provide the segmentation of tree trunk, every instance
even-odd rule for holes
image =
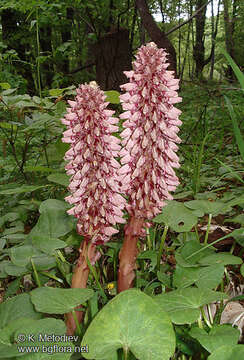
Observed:
[[[234,42],[233,38],[234,30],[234,21],[235,13],[234,9],[236,8],[236,1],[234,0],[233,3],[233,16],[231,19],[230,14],[229,5],[228,0],[223,0],[224,10],[224,14],[225,34],[225,40],[226,50],[230,56],[234,59],[235,59],[234,48]],[[230,65],[229,64],[226,73],[226,75],[229,80],[233,80],[234,76],[233,71]]]
[[[203,69],[206,64],[205,61],[205,57],[204,38],[204,34],[206,15],[206,5],[196,16],[195,20],[196,22],[196,42],[193,51],[193,55],[195,60],[196,66],[195,74],[197,78],[201,78]],[[196,11],[201,8],[204,4],[207,4],[207,0],[197,0],[196,5]]]
[[[143,23],[143,25],[152,41],[156,43],[159,48],[161,48],[165,49],[168,54],[168,60],[170,64],[169,69],[174,71],[176,75],[177,73],[177,67],[176,52],[174,47],[171,42],[166,35],[164,31],[160,30],[149,11],[149,8],[147,3],[146,0],[136,0],[136,5]]]
[[[94,46],[94,50],[96,61],[96,80],[100,87],[104,90],[115,90],[120,91],[120,85],[127,82],[127,79],[123,72],[123,71],[131,69],[130,42],[129,44],[129,31],[126,29],[121,29],[118,31],[110,32],[101,38]]]

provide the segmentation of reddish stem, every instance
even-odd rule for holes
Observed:
[[[96,246],[92,244],[88,244],[89,239],[85,238],[81,244],[79,250],[80,255],[75,269],[72,278],[72,283],[71,288],[86,288],[89,272],[89,268],[87,262],[87,257],[92,264],[95,257],[96,251]],[[72,335],[75,333],[76,327],[75,321],[71,312],[66,315],[67,335]],[[84,312],[80,311],[75,311],[79,323],[83,321]],[[80,309],[83,307],[80,305],[75,309]]]
[[[137,250],[137,242],[141,233],[142,228],[144,224],[144,220],[131,216],[129,223],[126,228],[125,232],[125,236],[122,248],[119,255],[120,262],[118,274],[118,291],[119,293],[123,291],[133,287],[133,282],[135,277],[136,261],[138,251]]]

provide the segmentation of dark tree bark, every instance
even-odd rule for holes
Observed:
[[[226,49],[230,56],[235,60],[234,42],[233,35],[234,37],[234,32],[235,18],[237,14],[237,0],[233,0],[233,3],[232,18],[230,13],[229,4],[227,0],[223,0],[224,10],[224,14],[225,34],[225,41]],[[234,76],[233,71],[230,65],[229,65],[226,72],[226,75],[229,80],[233,80]]]
[[[127,79],[123,73],[126,70],[130,70],[131,66],[130,46],[129,39],[129,31],[125,29],[122,29],[118,31],[111,32],[100,38],[100,40],[95,44],[94,49],[95,56],[96,60],[96,79],[100,87],[104,90],[115,90],[120,91],[120,85],[127,82]]]
[[[164,31],[163,31],[159,28],[154,20],[152,15],[150,13],[148,5],[146,1],[147,0],[136,0],[136,5],[143,23],[143,25],[152,41],[156,43],[159,48],[161,48],[165,49],[168,54],[168,60],[170,64],[168,69],[175,71],[175,75],[177,72],[177,67],[176,52],[174,47],[171,42],[166,35]]]
[[[205,23],[206,17],[206,6],[204,6],[201,11],[199,11],[195,19],[196,21],[196,42],[193,50],[193,54],[196,65],[196,68],[195,73],[196,77],[201,77],[203,69],[206,64],[205,57],[204,36]],[[196,5],[196,11],[202,7],[205,3],[207,5],[208,0],[197,0]]]

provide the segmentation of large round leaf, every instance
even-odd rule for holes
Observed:
[[[69,312],[75,309],[79,305],[85,302],[93,296],[93,290],[89,289],[63,289],[47,287],[43,287],[35,289],[31,293],[31,300],[37,310],[37,311],[50,314],[64,314]]]
[[[220,264],[210,266],[194,268],[177,266],[174,274],[173,283],[175,287],[179,288],[183,288],[188,286],[194,283],[200,288],[206,288],[213,289],[217,287],[221,281],[224,273],[224,266]]]
[[[85,347],[86,343],[89,348],[89,353],[84,353],[83,356],[88,359],[104,359],[109,360],[116,354],[116,350],[120,348],[131,351],[137,359],[144,360],[167,360],[173,355],[175,347],[175,337],[172,325],[166,313],[160,309],[156,303],[152,298],[138,290],[134,289],[122,292],[112,300],[99,312],[90,325],[83,338],[82,343]]]
[[[208,334],[205,330],[198,328],[193,328],[189,333],[193,338],[197,339],[200,343],[207,351],[211,353],[213,352],[220,347],[225,345],[229,345],[231,347],[233,344],[237,344],[240,336],[240,333],[238,329],[234,328],[230,325],[225,324],[223,325],[215,325],[215,326],[211,328],[210,332]]]
[[[2,328],[7,325],[8,322],[24,317],[36,319],[38,319],[43,316],[42,315],[36,312],[34,309],[33,305],[30,300],[30,295],[28,294],[22,294],[14,297],[0,304],[0,327]]]
[[[212,265],[216,264],[229,265],[237,265],[242,264],[242,259],[239,257],[235,256],[231,254],[225,253],[213,253],[215,254],[211,254],[199,260],[198,262],[203,265]]]
[[[234,346],[225,345],[215,350],[208,358],[208,360],[239,360],[244,359],[244,345],[232,345]]]
[[[212,302],[222,300],[228,298],[226,294],[219,292],[211,291],[213,290],[195,288],[190,288],[180,289],[166,293],[162,294],[156,296],[155,299],[162,309],[167,312],[171,319],[173,323],[178,324],[190,324],[196,322],[200,315],[200,307],[204,305],[208,304]]]
[[[177,232],[187,232],[191,230],[193,226],[197,224],[197,220],[198,220],[197,216],[193,214],[193,212],[186,208],[182,203],[175,201],[170,201],[163,209],[162,214],[160,214],[153,219],[154,222],[159,223],[163,223],[167,225]]]
[[[211,214],[215,216],[221,213],[222,214],[227,212],[231,210],[231,207],[227,204],[220,201],[197,200],[192,200],[192,201],[185,202],[184,205],[188,208],[196,211],[200,211],[204,214]]]

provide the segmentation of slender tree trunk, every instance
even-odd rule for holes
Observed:
[[[196,66],[195,74],[197,78],[201,78],[203,69],[205,65],[205,61],[204,34],[205,27],[206,13],[206,6],[202,8],[202,9],[197,15],[195,19],[196,25],[196,42],[193,51],[193,55],[195,60]],[[207,4],[207,0],[197,0],[196,5],[196,11],[201,8],[204,4]]]
[[[211,2],[211,9],[212,17],[211,21],[212,33],[212,40],[211,57],[211,61],[210,74],[209,78],[212,79],[213,79],[214,66],[215,62],[215,43],[217,35],[218,29],[219,17],[219,13],[221,0],[218,1],[218,7],[216,19],[215,26],[214,25],[214,7],[213,0]]]
[[[234,42],[233,38],[234,30],[234,19],[236,15],[236,6],[237,8],[236,0],[233,1],[233,5],[232,18],[230,17],[230,13],[229,4],[228,0],[223,0],[224,10],[224,14],[225,34],[225,41],[226,49],[230,56],[234,59],[235,59],[234,48]],[[228,65],[226,75],[228,79],[233,80],[234,76],[233,71],[230,65]]]
[[[164,48],[168,54],[168,60],[170,64],[169,69],[174,71],[176,75],[177,71],[177,65],[176,52],[174,47],[169,39],[166,35],[164,31],[160,30],[160,29],[155,22],[153,17],[150,13],[148,5],[146,1],[147,0],[136,0],[136,5],[144,26],[148,34],[152,41],[156,43],[159,48]]]

